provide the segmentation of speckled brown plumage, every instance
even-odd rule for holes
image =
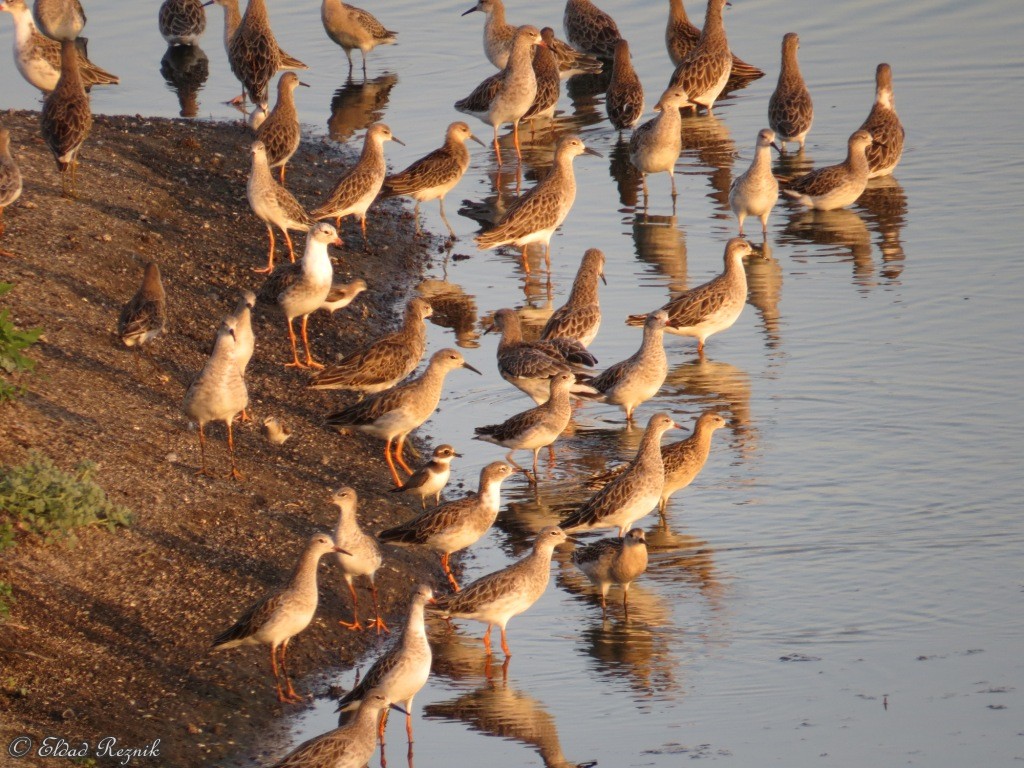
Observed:
[[[576,340],[586,347],[592,343],[598,332],[602,317],[598,297],[598,280],[604,281],[605,256],[599,249],[591,248],[585,252],[566,303],[552,314],[543,328],[540,337],[542,341],[562,337],[567,337]]]
[[[615,46],[611,78],[606,94],[606,110],[610,121],[615,128],[619,130],[630,128],[638,122],[644,111],[644,93],[642,84],[632,64],[628,41],[622,39],[617,42]]]
[[[711,110],[715,101],[724,89],[732,68],[732,55],[730,51],[722,17],[722,9],[726,0],[709,0],[704,25],[697,45],[677,66],[670,80],[670,86],[683,87],[692,102]]]
[[[781,67],[777,86],[769,100],[768,113],[769,126],[775,132],[782,151],[785,152],[787,142],[796,141],[802,150],[813,121],[813,103],[800,70],[797,55],[799,44],[798,34],[790,32],[785,35],[782,42]]]
[[[866,187],[869,174],[869,167],[865,151],[871,146],[873,138],[867,131],[859,130],[849,137],[847,155],[844,161],[838,164],[819,168],[789,183],[783,190],[783,194],[809,208],[820,210],[833,210],[851,205],[861,195]]]
[[[311,380],[308,386],[315,389],[343,389],[369,394],[386,390],[401,381],[414,371],[423,355],[426,343],[425,319],[433,313],[430,305],[422,299],[413,298],[406,307],[402,327],[396,332],[383,337],[364,348],[351,353],[338,363],[328,366]]]
[[[281,51],[271,28],[264,0],[249,0],[246,10],[237,29],[231,37],[228,52],[229,59],[232,71],[242,84],[254,104],[266,104],[268,100],[268,83],[277,71],[285,67]],[[307,67],[298,62],[303,69]]]
[[[256,138],[265,144],[269,168],[280,168],[280,181],[284,183],[286,165],[298,148],[301,138],[301,131],[294,99],[294,89],[303,84],[294,72],[286,72],[279,78],[277,90],[277,101],[273,109],[257,130]]]
[[[158,25],[160,33],[169,45],[194,45],[205,30],[206,22],[205,11],[201,0],[165,0],[158,11]]]
[[[667,332],[679,335],[691,336],[698,339],[698,351],[702,353],[705,340],[713,334],[731,327],[739,317],[746,301],[747,284],[743,258],[752,253],[752,248],[746,240],[737,237],[729,240],[726,244],[723,257],[725,268],[723,272],[711,281],[685,292],[662,307],[669,315]],[[637,326],[645,323],[648,315],[630,315],[626,324]]]
[[[615,44],[621,37],[617,25],[610,15],[600,9],[590,0],[567,0],[563,17],[563,26],[569,43],[580,51],[607,59],[613,58]]]
[[[701,30],[691,22],[687,14],[682,0],[670,0],[670,9],[665,36],[667,50],[673,65],[677,66],[697,45],[700,38]],[[733,54],[732,63],[727,89],[736,88],[764,76],[765,72],[758,68],[745,62]]]
[[[84,91],[79,70],[75,42],[65,40],[61,45],[62,56],[61,75],[56,88],[46,97],[40,114],[42,135],[54,156],[57,167],[62,176],[62,191],[65,196],[76,196],[78,154],[91,129],[92,117],[88,95]]]
[[[869,179],[891,174],[901,159],[905,137],[905,131],[897,114],[894,105],[891,67],[886,63],[880,63],[876,69],[876,92],[875,101],[867,118],[860,128],[870,133],[874,142],[867,150],[866,154],[869,166]]]
[[[560,95],[560,78],[558,64],[550,47],[554,39],[554,33],[551,27],[544,27],[541,31],[541,35],[544,45],[535,47],[533,57],[533,66],[537,87],[536,95],[532,105],[521,119],[526,120],[543,117],[552,117]]]

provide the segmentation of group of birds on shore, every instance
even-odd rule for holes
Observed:
[[[498,424],[477,427],[477,438],[508,449],[506,459],[483,467],[475,494],[441,503],[457,451],[439,444],[423,468],[405,462],[406,439],[438,408],[447,374],[461,368],[478,372],[454,347],[435,350],[421,374],[413,376],[426,352],[427,300],[411,299],[399,329],[329,365],[315,360],[307,329],[311,313],[343,309],[368,287],[366,281],[336,282],[328,248],[339,245],[342,218],[356,216],[367,241],[367,211],[379,196],[407,195],[419,203],[436,199],[452,239],[456,236],[444,212],[444,198],[470,167],[467,140],[482,143],[462,120],[448,125],[443,145],[398,173],[388,175],[383,146],[396,138],[382,122],[368,128],[361,153],[318,206],[308,212],[285,186],[287,166],[300,144],[301,130],[293,95],[304,63],[282,52],[271,32],[265,0],[250,0],[242,16],[236,0],[211,0],[225,9],[225,43],[232,69],[255,108],[247,199],[269,234],[266,277],[259,290],[243,292],[234,311],[221,322],[207,363],[185,393],[183,412],[198,425],[202,474],[208,474],[205,428],[211,421],[225,423],[231,478],[242,480],[234,455],[233,423],[247,417],[246,371],[255,347],[251,316],[259,303],[278,308],[286,321],[292,354],[286,366],[313,371],[308,387],[356,392],[359,400],[324,417],[325,427],[341,432],[356,430],[380,439],[395,491],[421,499],[422,513],[388,529],[369,534],[358,524],[356,491],[342,486],[330,498],[339,511],[336,529],[310,537],[287,583],[258,601],[213,642],[218,650],[249,644],[268,644],[278,700],[299,701],[287,668],[287,645],[314,617],[318,604],[317,567],[324,554],[335,556],[352,599],[353,617],[343,627],[387,633],[374,579],[391,546],[418,546],[436,553],[451,592],[441,596],[423,584],[414,589],[404,628],[339,707],[359,709],[353,720],[296,748],[278,766],[363,766],[383,736],[388,708],[403,712],[412,742],[411,703],[430,673],[431,655],[425,627],[427,613],[483,622],[485,652],[491,656],[491,628],[498,625],[502,651],[511,656],[505,627],[538,600],[548,585],[552,552],[575,532],[612,528],[618,535],[577,547],[572,559],[599,591],[603,613],[610,586],[620,585],[626,609],[629,586],[648,568],[645,534],[633,525],[694,480],[708,458],[712,435],[726,420],[713,410],[699,416],[688,438],[662,447],[663,434],[680,426],[667,412],[650,415],[634,459],[591,480],[595,493],[558,524],[541,529],[529,556],[461,587],[449,558],[473,545],[492,527],[501,507],[501,484],[518,470],[538,484],[540,451],[553,448],[572,418],[574,398],[617,404],[631,425],[639,407],[657,395],[668,373],[664,334],[693,337],[702,356],[707,338],[734,325],[748,297],[744,261],[756,251],[742,235],[746,217],[759,218],[764,236],[781,187],[772,170],[770,150],[796,141],[803,150],[814,110],[797,62],[798,36],[784,36],[779,80],[749,169],[735,179],[728,196],[741,234],[724,244],[723,273],[648,313],[631,315],[626,323],[644,328],[638,352],[596,374],[589,347],[602,324],[598,282],[604,280],[605,253],[596,248],[586,250],[567,302],[552,315],[537,341],[527,340],[513,308],[495,311],[491,330],[500,334],[496,360],[501,377],[529,396],[536,404]],[[671,0],[666,42],[675,68],[655,107],[659,115],[642,124],[645,94],[615,21],[588,0],[567,0],[563,21],[567,43],[558,40],[550,27],[508,25],[501,0],[480,0],[465,13],[484,12],[484,53],[500,70],[454,107],[492,126],[497,165],[503,165],[498,132],[509,123],[519,160],[519,122],[553,115],[562,77],[612,68],[606,99],[607,115],[618,131],[632,130],[628,155],[641,176],[646,208],[648,174],[668,172],[675,201],[674,170],[682,148],[683,110],[712,109],[721,93],[765,74],[731,54],[722,19],[723,0],[709,0],[704,29],[692,27],[680,0]],[[40,126],[61,170],[63,191],[73,196],[78,153],[92,123],[86,87],[118,82],[83,56],[78,41],[85,19],[77,0],[36,0],[31,18],[24,0],[0,0],[0,8],[16,18],[16,59],[23,76],[46,93]],[[893,172],[903,151],[903,130],[893,107],[891,68],[879,64],[872,113],[850,137],[846,161],[785,182],[785,195],[807,207],[826,210],[853,204],[871,177]],[[567,217],[575,198],[574,157],[595,153],[578,134],[558,136],[551,173],[511,204],[494,226],[476,237],[479,248],[521,247],[524,267],[529,246],[542,243],[550,273],[550,239]],[[148,346],[167,330],[167,303],[158,264],[149,263],[138,292],[122,309],[117,335],[158,370]],[[324,31],[348,56],[360,49],[364,75],[368,52],[397,38],[369,13],[336,0],[322,0]],[[161,32],[170,45],[193,45],[206,26],[200,0],[166,0],[158,13]],[[8,134],[0,128],[0,214],[22,191],[8,147]],[[364,622],[360,618],[356,579],[368,582],[375,617]],[[284,237],[290,260],[275,266],[275,227]],[[304,251],[297,261],[290,232],[306,233]],[[522,450],[533,452],[532,471],[512,460]],[[270,82],[281,69],[274,109],[268,109]]]

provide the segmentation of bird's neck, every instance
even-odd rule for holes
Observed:
[[[225,22],[224,25],[224,43],[226,47],[230,45],[231,40],[239,25],[241,20],[241,16],[237,0],[230,0],[223,4]]]
[[[500,482],[494,481],[482,481],[478,494],[481,503],[489,510],[496,510],[500,508]]]
[[[61,73],[57,88],[76,92],[83,91],[78,60],[78,55],[75,41],[61,41]]]
[[[722,7],[723,3],[718,0],[711,0],[708,4],[705,18],[704,25],[701,31],[701,42],[726,42],[726,35],[722,15]]]
[[[597,285],[599,278],[596,272],[587,271],[576,279],[573,284],[567,303],[575,306],[579,306],[597,303],[598,295],[598,287]]]
[[[322,281],[330,281],[333,276],[333,270],[328,253],[327,244],[314,238],[309,233],[306,250],[303,256],[302,265],[302,272],[309,276],[318,278]]]
[[[318,564],[322,553],[318,550],[308,547],[301,556],[289,580],[289,588],[297,590],[310,591],[315,594],[316,590]]]
[[[689,24],[690,22],[684,6],[682,0],[670,0],[670,21],[679,24]]]

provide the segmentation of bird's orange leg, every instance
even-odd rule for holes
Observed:
[[[281,647],[281,667],[285,681],[287,685],[287,689],[286,693],[290,702],[297,702],[302,701],[302,697],[298,695],[294,689],[287,669],[286,660],[287,647],[290,639],[289,640],[285,640]]]
[[[385,459],[393,478],[396,487],[399,487],[403,484],[399,476],[396,468],[392,459],[392,452],[391,448],[392,444],[392,439],[388,438],[385,448]]]
[[[290,260],[293,264],[295,261],[295,256],[294,251],[293,244],[288,231],[286,227],[282,231],[288,247]]]
[[[408,465],[405,461],[403,456],[405,439],[405,435],[401,435],[398,440],[397,446],[395,450],[395,457],[402,468],[411,475],[414,471]]]
[[[310,348],[307,331],[308,315],[304,315],[302,319],[301,331],[306,357],[307,364],[310,368],[319,369],[324,368],[324,365],[314,360],[311,353]]]
[[[272,272],[275,252],[275,239],[272,226],[267,222],[268,241],[269,239],[268,260],[267,265],[263,268],[254,268],[253,271],[262,274],[266,274]]]
[[[241,481],[244,479],[240,472],[238,471],[235,463],[232,424],[232,418],[230,418],[226,421],[227,427],[227,440],[231,471],[228,476],[237,481]]]
[[[494,145],[496,153],[497,159],[498,168],[500,169],[502,166],[502,159],[501,155],[499,142],[498,137],[498,128],[495,124],[494,129]]]
[[[445,553],[441,555],[441,563],[443,570],[455,592],[459,592],[460,588],[449,566],[449,553]]]
[[[285,364],[285,367],[305,368],[308,367],[299,360],[297,352],[297,339],[292,326],[292,319],[287,320],[289,336],[293,353],[293,362]]]
[[[282,165],[279,172],[281,185],[283,186],[285,182],[285,176],[286,166]]]
[[[483,641],[486,654],[489,658],[492,654],[490,637],[491,633],[492,625],[488,624],[487,629],[483,637]]]
[[[522,249],[521,258],[523,267],[526,274],[529,275],[531,271],[529,265],[527,256],[528,250],[528,245],[524,245]]]
[[[506,632],[505,628],[501,626],[501,646],[506,659],[512,655],[507,643]]]
[[[197,476],[201,475],[212,476],[212,473],[207,469],[206,462],[206,454],[204,426],[201,422],[199,425],[199,435],[201,450],[201,468],[196,473]]]
[[[390,635],[390,630],[384,621],[379,609],[378,592],[375,584],[371,579],[371,593],[373,601],[375,613],[375,619],[367,624],[367,629],[376,628],[378,636],[382,631]]]
[[[519,140],[519,134],[518,130],[519,124],[519,120],[513,121],[513,140],[517,158],[520,166],[522,162],[521,151]]]
[[[338,623],[344,627],[353,630],[362,630],[364,627],[358,618],[358,600],[357,593],[352,582],[349,580],[348,585],[353,601],[353,622],[349,623],[339,620]]]

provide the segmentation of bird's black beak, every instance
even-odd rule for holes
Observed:
[[[583,154],[593,155],[598,157],[603,158],[603,155],[596,151],[588,147],[585,147]]]
[[[472,134],[470,134],[468,138],[472,139],[474,141],[482,146],[486,148],[486,144],[481,140],[479,138]]]
[[[477,11],[480,10],[478,6],[475,6],[465,11],[461,14],[461,16],[465,16],[469,14]]]
[[[479,375],[483,375],[480,371],[468,363],[463,362],[462,367],[474,372]]]

